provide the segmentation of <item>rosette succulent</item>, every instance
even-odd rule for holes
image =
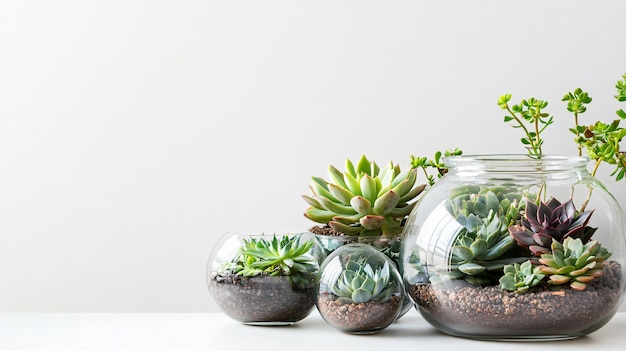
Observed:
[[[415,203],[411,203],[424,189],[426,185],[416,185],[417,169],[411,169],[401,170],[400,166],[391,162],[381,168],[374,162],[363,156],[355,166],[350,160],[346,160],[345,171],[341,172],[331,164],[328,169],[329,181],[319,177],[312,177],[313,181],[310,186],[312,196],[303,195],[304,200],[311,206],[304,213],[305,217],[317,223],[327,224],[334,230],[343,234],[368,236],[393,235],[401,233],[403,221],[413,208]]]
[[[390,280],[390,271],[388,262],[386,261],[382,268],[374,270],[369,264],[363,261],[359,262],[349,260],[334,286],[332,288],[332,292],[341,300],[348,303],[362,303],[370,301],[387,302],[392,296],[395,289],[395,283]]]
[[[531,260],[527,260],[520,264],[518,262],[511,265],[506,265],[503,270],[504,274],[499,280],[500,288],[504,290],[513,291],[518,294],[526,293],[530,288],[536,286],[544,279],[545,275],[543,274],[538,266],[533,265]]]
[[[314,259],[307,254],[313,245],[312,241],[300,242],[300,236],[284,236],[279,239],[276,235],[271,239],[267,239],[263,238],[259,239],[252,238],[245,240],[232,270],[235,274],[243,276],[256,276],[260,275],[277,276],[289,276],[293,285],[298,288],[310,288],[314,282],[312,278],[317,272],[318,266]]]
[[[469,222],[475,222],[479,219],[485,219],[492,211],[506,223],[513,221],[519,217],[522,195],[519,189],[515,187],[500,186],[494,187],[466,186],[458,187],[451,195],[449,200],[446,205],[448,210],[460,224],[465,225]]]
[[[587,225],[593,213],[593,210],[586,211],[578,213],[571,199],[563,203],[552,197],[547,203],[541,202],[538,205],[531,201],[527,201],[524,216],[521,220],[521,224],[516,224],[509,227],[509,231],[511,235],[518,244],[523,247],[528,248],[533,255],[538,257],[545,253],[549,253],[551,244],[555,240],[562,243],[567,238],[578,238],[584,243],[588,242],[597,229]]]
[[[587,284],[603,274],[603,262],[612,255],[596,241],[590,241],[584,244],[580,238],[576,238],[568,237],[561,243],[554,239],[551,246],[551,253],[543,254],[539,260],[541,264],[539,268],[541,272],[546,274],[549,278],[548,283],[554,285],[560,285],[568,283],[572,289],[581,291],[586,289]]]
[[[447,276],[451,278],[463,278],[469,282],[477,285],[492,282],[491,274],[501,270],[505,265],[523,261],[525,258],[510,254],[510,250],[515,247],[515,243],[508,233],[507,228],[519,215],[521,195],[517,189],[504,187],[464,187],[453,194],[447,205],[449,211],[457,221],[462,226],[453,244],[450,257],[452,271]]]

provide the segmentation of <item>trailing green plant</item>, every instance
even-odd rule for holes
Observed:
[[[498,101],[500,108],[505,110],[509,113],[504,118],[504,122],[514,122],[513,127],[522,129],[525,135],[521,138],[521,142],[527,147],[529,154],[534,157],[540,158],[543,154],[542,146],[544,141],[541,137],[541,133],[550,125],[553,123],[553,117],[549,114],[543,111],[548,105],[547,101],[531,98],[522,100],[520,104],[508,105],[513,95],[509,94],[505,94],[500,97]]]
[[[594,177],[602,161],[616,167],[610,175],[615,176],[617,181],[624,179],[626,172],[626,150],[620,149],[620,143],[626,135],[626,129],[620,126],[621,121],[626,120],[626,112],[621,109],[616,111],[618,118],[608,123],[598,121],[589,125],[580,124],[578,116],[586,111],[586,105],[592,101],[587,92],[582,91],[582,89],[578,88],[572,92],[568,92],[561,101],[567,101],[567,109],[574,114],[575,126],[569,130],[576,135],[575,141],[578,145],[578,154],[582,155],[583,148],[587,150],[587,154],[594,162],[594,166],[591,173]],[[614,97],[620,102],[626,101],[626,73],[616,84],[617,93]]]
[[[355,261],[353,260],[348,260],[344,269],[340,275],[336,283],[332,288],[332,292],[342,301],[348,303],[364,303],[370,301],[387,302],[392,296],[396,287],[395,283],[390,278],[390,269],[387,260],[382,267],[375,270],[364,260]]]
[[[518,219],[521,206],[521,195],[518,189],[511,187],[488,187],[464,186],[456,190],[446,204],[448,210],[462,227],[455,239],[452,247],[450,261],[452,270],[448,274],[448,278],[462,278],[471,283],[477,285],[491,283],[501,271],[505,265],[526,260],[514,252],[515,242],[508,232],[508,227]]]
[[[577,211],[571,199],[563,203],[552,197],[547,203],[541,202],[538,205],[531,201],[527,201],[525,206],[524,215],[519,224],[515,224],[508,227],[508,230],[515,241],[521,246],[529,249],[532,254],[538,257],[546,253],[549,253],[553,240],[557,241],[561,243],[568,238],[580,238],[584,244],[589,241],[597,229],[589,226],[588,223],[594,211],[593,210],[581,212]]]
[[[516,263],[504,266],[503,270],[504,274],[499,280],[500,288],[504,290],[512,291],[518,294],[522,294],[528,292],[530,288],[537,286],[543,280],[545,276],[541,271],[539,267],[533,264],[531,260],[527,260],[520,264]]]
[[[574,140],[577,145],[578,156],[582,156],[585,148],[589,157],[594,163],[591,175],[595,177],[601,163],[605,163],[616,166],[611,175],[615,177],[616,181],[620,181],[626,177],[626,151],[619,145],[626,136],[626,129],[619,124],[626,119],[626,112],[621,109],[616,111],[618,118],[608,122],[597,121],[590,124],[581,124],[579,116],[587,111],[587,105],[591,103],[592,99],[587,92],[578,88],[573,91],[566,93],[561,100],[567,103],[567,110],[574,115],[574,127],[569,129],[575,136]],[[504,122],[513,122],[513,127],[523,129],[524,135],[521,140],[528,150],[530,156],[538,158],[543,157],[543,141],[541,134],[546,128],[553,123],[553,117],[543,109],[548,106],[548,102],[533,97],[523,100],[519,104],[509,105],[512,94],[503,94],[498,100],[498,105],[509,113],[504,118]],[[614,97],[620,102],[626,101],[626,74],[614,85],[618,92]],[[581,208],[583,211],[586,205],[586,201]]]
[[[412,168],[401,170],[400,166],[391,162],[381,168],[373,161],[368,160],[364,154],[355,166],[348,158],[343,173],[331,164],[328,168],[329,182],[319,177],[312,177],[313,181],[310,186],[312,196],[303,195],[304,200],[311,206],[304,213],[305,217],[317,223],[327,224],[334,230],[343,234],[367,236],[394,235],[401,233],[403,222],[415,205],[414,199],[426,188],[426,184],[417,185],[417,170]]]
[[[433,158],[429,159],[428,157],[418,156],[411,155],[411,167],[422,170],[427,179],[428,185],[434,185],[437,179],[441,178],[447,173],[448,169],[443,162],[443,157],[462,155],[462,150],[458,148],[445,150],[443,153],[440,151],[436,151]],[[430,170],[435,170],[436,178],[435,175],[431,174]]]
[[[551,246],[551,253],[543,254],[539,260],[541,264],[539,267],[540,271],[548,276],[548,283],[554,285],[562,285],[568,283],[572,289],[581,291],[586,289],[587,284],[603,274],[603,263],[612,255],[596,241],[590,241],[585,244],[580,238],[575,238],[568,237],[562,243],[558,241],[554,240]]]
[[[244,243],[241,247],[236,260],[231,268],[233,273],[239,275],[248,277],[264,275],[271,276],[289,276],[293,285],[298,288],[303,289],[312,287],[314,283],[314,277],[318,270],[318,266],[314,259],[307,254],[313,245],[312,241],[300,241],[301,236],[284,236],[279,239],[275,234],[272,239],[260,238],[256,238],[244,239]]]

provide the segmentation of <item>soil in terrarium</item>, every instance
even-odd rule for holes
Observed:
[[[475,286],[461,280],[440,284],[434,288],[432,284],[410,285],[409,292],[427,320],[433,321],[443,329],[449,328],[456,333],[467,333],[473,335],[501,335],[505,336],[526,335],[548,335],[556,333],[578,335],[586,333],[586,329],[592,327],[614,313],[620,298],[622,269],[619,263],[613,261],[605,266],[603,275],[597,278],[582,291],[575,291],[566,286],[557,289],[553,286],[544,286],[535,288],[524,294],[518,294],[503,290],[497,286]]]
[[[342,236],[346,235],[346,234],[339,232],[336,231],[326,224],[326,225],[313,226],[308,230],[312,233],[320,235],[338,236]]]
[[[292,287],[288,277],[274,277],[268,276],[246,277],[235,275],[221,276],[219,275],[210,280],[210,288],[216,301],[221,309],[228,315],[245,323],[258,322],[296,322],[306,317],[311,312],[315,305],[315,291],[313,287],[301,290]]]
[[[393,296],[387,302],[381,303],[377,301],[370,301],[362,303],[352,303],[343,301],[337,298],[334,294],[328,293],[323,293],[318,296],[317,308],[326,321],[338,328],[347,332],[374,332],[382,329],[393,323],[397,316],[400,309],[402,300],[397,296]]]

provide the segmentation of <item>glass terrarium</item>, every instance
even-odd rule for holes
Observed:
[[[482,339],[567,339],[583,336],[605,325],[616,313],[624,298],[624,269],[626,222],[624,210],[602,184],[585,170],[588,160],[583,157],[545,156],[539,159],[523,155],[490,155],[486,156],[458,156],[446,158],[445,163],[449,170],[419,201],[409,218],[403,234],[401,264],[406,290],[425,319],[443,332],[457,336]]]
[[[316,304],[318,310],[326,322],[332,326],[342,331],[353,334],[371,334],[381,331],[396,320],[402,310],[404,294],[402,279],[394,263],[386,256],[368,244],[351,243],[342,246],[335,250],[325,259],[320,268]]]
[[[236,320],[248,325],[291,325],[309,315],[315,307],[315,294],[316,278],[319,266],[318,262],[311,254],[313,243],[312,237],[305,233],[257,235],[234,233],[226,233],[218,242],[211,253],[207,267],[207,282],[210,293],[222,312]]]

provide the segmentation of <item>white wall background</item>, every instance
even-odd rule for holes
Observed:
[[[216,312],[205,283],[205,264],[214,242],[228,230],[302,231],[313,225],[302,216],[306,205],[299,195],[308,193],[310,175],[326,176],[326,166],[365,154],[378,161],[407,164],[411,155],[431,155],[436,150],[460,146],[466,153],[523,152],[519,131],[505,125],[496,102],[501,93],[514,93],[514,101],[533,96],[551,101],[550,110],[558,120],[546,133],[547,153],[575,154],[568,128],[573,122],[560,99],[565,92],[581,86],[595,98],[585,118],[610,120],[619,106],[613,98],[615,83],[626,70],[626,2],[622,1],[348,1],[70,1],[5,1],[0,2],[0,311],[89,312]],[[606,177],[605,183],[626,206],[625,185]]]

